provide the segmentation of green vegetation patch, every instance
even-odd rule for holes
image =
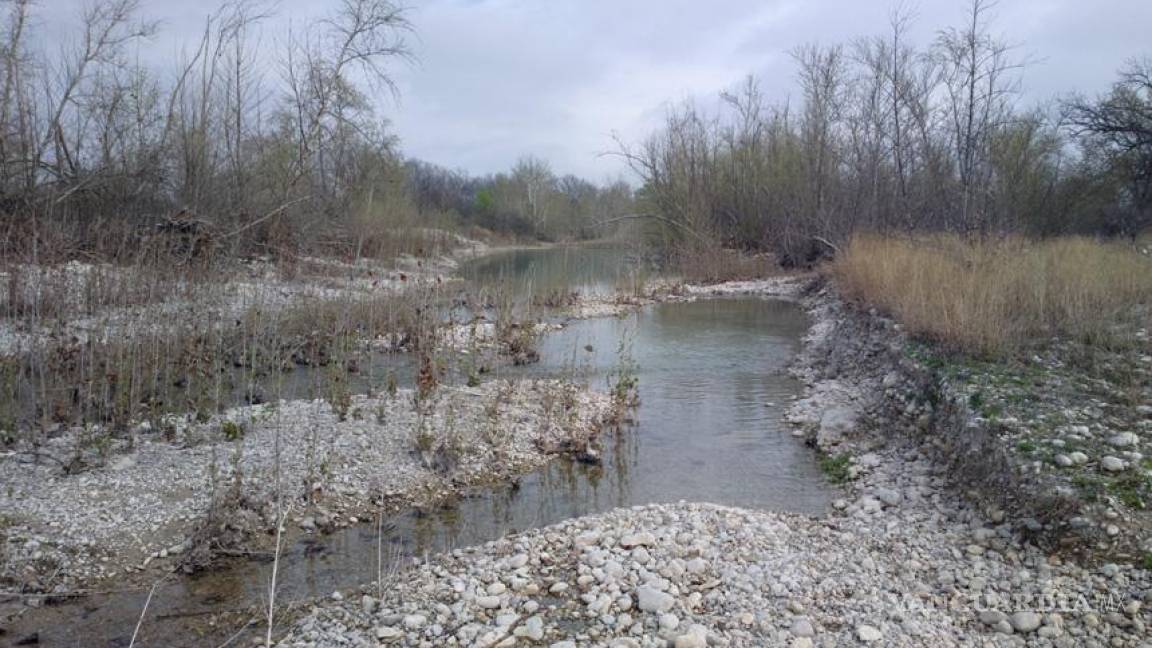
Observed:
[[[819,464],[821,469],[832,484],[841,484],[847,482],[851,477],[850,471],[851,461],[850,455],[846,454],[829,454],[821,453]]]

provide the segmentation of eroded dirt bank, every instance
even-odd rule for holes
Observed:
[[[390,643],[405,645],[699,646],[718,645],[974,645],[1145,646],[1152,578],[1139,562],[1089,560],[1061,545],[1086,546],[1071,531],[1067,493],[1048,490],[1046,479],[1033,479],[1002,436],[967,408],[963,390],[951,388],[913,356],[897,325],[877,315],[847,308],[830,288],[800,280],[709,287],[694,292],[784,295],[804,300],[814,322],[795,372],[807,384],[806,393],[786,413],[796,432],[823,452],[830,475],[845,482],[833,513],[824,519],[696,504],[638,507],[570,521],[436,558],[396,575],[381,592],[377,585],[321,602],[294,621],[281,643],[288,646],[371,645]]]

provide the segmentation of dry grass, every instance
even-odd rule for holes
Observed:
[[[864,236],[856,237],[833,270],[847,296],[877,306],[901,320],[911,333],[947,344],[956,350],[994,357],[1020,349],[1030,341],[1055,335],[1077,336],[1090,343],[1111,344],[1131,334],[1135,326],[1147,326],[1152,295],[1152,258],[1135,250],[1131,245],[1072,237],[1041,241],[1012,238],[974,242],[946,235],[912,240]]]

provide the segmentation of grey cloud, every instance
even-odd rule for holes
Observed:
[[[408,154],[447,166],[482,173],[506,169],[521,155],[530,153],[551,160],[555,169],[601,180],[624,171],[619,160],[596,156],[611,146],[611,131],[636,140],[656,125],[667,103],[694,97],[710,100],[751,72],[761,77],[764,89],[781,101],[794,92],[793,71],[787,51],[806,42],[835,43],[884,31],[893,2],[866,0],[725,0],[689,2],[678,0],[427,0],[414,4],[411,16],[418,33],[412,42],[419,61],[395,70],[402,97],[399,104],[382,99],[383,112],[393,123]],[[997,31],[1035,62],[1023,71],[1024,102],[1039,102],[1072,90],[1094,93],[1105,89],[1126,57],[1152,54],[1147,34],[1152,25],[1152,2],[1141,0],[1004,0],[996,7]],[[165,21],[165,37],[152,48],[170,57],[182,39],[194,38],[212,4],[181,0],[145,0],[145,11]],[[917,4],[913,36],[919,43],[929,43],[937,29],[961,22],[965,3],[958,0],[924,0]],[[320,16],[327,2],[283,0],[278,18],[265,26],[265,42],[272,42],[286,31],[289,20],[298,27]],[[53,0],[44,11],[45,21],[62,21],[81,6],[80,0]]]

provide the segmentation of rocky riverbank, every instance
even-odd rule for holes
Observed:
[[[626,294],[613,294],[573,295],[569,303],[563,305],[559,311],[569,319],[586,319],[602,317],[621,317],[647,306],[659,303],[682,302],[718,297],[755,296],[782,299],[798,299],[810,279],[806,274],[745,281],[734,281],[709,285],[686,284],[681,282],[659,279],[648,282],[642,288]]]
[[[305,256],[288,263],[278,263],[268,258],[240,259],[214,272],[173,272],[171,268],[156,269],[74,261],[56,266],[14,265],[0,268],[0,282],[8,288],[0,293],[0,312],[9,316],[0,320],[0,357],[25,353],[47,346],[92,342],[101,343],[131,335],[154,334],[165,331],[173,320],[203,319],[207,323],[228,322],[251,312],[267,314],[329,302],[356,302],[413,292],[417,289],[432,290],[443,285],[460,281],[452,275],[461,261],[501,251],[484,243],[447,232],[427,230],[428,249],[443,251],[418,258],[406,254],[386,262],[375,259],[344,260]],[[15,316],[26,309],[36,315]]]
[[[932,345],[907,339],[899,324],[872,311],[846,306],[828,288],[810,299],[811,307],[826,312],[825,320],[833,322],[805,370],[825,394],[806,410],[793,412],[792,419],[821,450],[833,456],[842,453],[841,440],[857,421],[873,429],[865,436],[902,436],[926,451],[948,475],[955,490],[986,512],[1013,520],[1021,532],[1040,545],[1093,562],[1125,562],[1152,566],[1152,463],[1140,452],[1152,439],[1152,356],[1144,352],[1146,331],[1133,331],[1129,345],[1108,347],[1065,339],[1047,340],[1028,353],[995,361],[947,353]]]
[[[1139,564],[1080,562],[1055,549],[1039,531],[1053,522],[1019,517],[1020,509],[1003,503],[1042,501],[1012,492],[988,498],[991,483],[1039,484],[1000,476],[1017,474],[1006,454],[949,456],[950,452],[996,448],[995,439],[976,428],[978,440],[940,438],[956,430],[934,425],[971,419],[966,409],[953,407],[950,395],[925,391],[921,364],[908,356],[899,326],[880,317],[846,308],[828,288],[794,280],[694,289],[698,292],[803,296],[814,322],[795,372],[807,383],[807,393],[787,410],[797,435],[818,448],[831,478],[843,482],[843,494],[828,517],[820,519],[699,504],[640,507],[571,521],[436,558],[399,574],[381,593],[374,587],[319,603],[292,623],[281,643],[286,646],[369,645],[565,646],[948,645],[1141,646],[1152,621],[1152,575]],[[966,473],[974,477],[969,486],[957,482]],[[981,465],[989,467],[984,473],[965,472]]]
[[[326,401],[286,401],[236,408],[203,423],[181,418],[162,431],[144,425],[112,448],[91,449],[80,430],[55,436],[38,448],[14,448],[0,457],[0,536],[3,559],[0,573],[6,594],[36,605],[40,593],[62,594],[98,583],[122,584],[174,570],[200,567],[216,550],[265,549],[273,542],[278,519],[290,535],[351,524],[368,514],[438,501],[469,488],[508,479],[538,467],[556,453],[586,451],[611,409],[610,397],[569,382],[526,381],[490,381],[476,387],[443,387],[422,396],[406,388],[373,396],[352,396],[337,407]],[[80,456],[83,461],[71,466],[68,458]]]

